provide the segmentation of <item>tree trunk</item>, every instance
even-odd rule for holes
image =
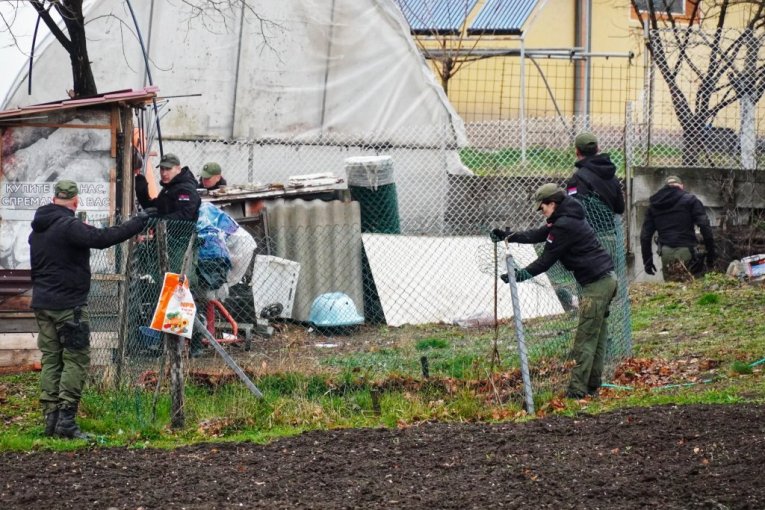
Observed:
[[[696,116],[682,123],[683,134],[682,135],[683,140],[682,149],[682,164],[686,167],[694,167],[698,166],[699,156],[704,148],[705,133],[704,126],[698,122]]]
[[[72,70],[74,97],[82,97],[96,95],[97,90],[88,54],[84,20],[82,8],[82,0],[64,0],[61,12],[71,43],[69,52]]]

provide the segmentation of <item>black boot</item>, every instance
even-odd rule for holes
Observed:
[[[81,439],[88,440],[89,436],[81,432],[75,420],[77,409],[77,407],[68,407],[59,409],[59,416],[58,421],[55,427],[55,435],[59,437],[71,439]]]
[[[59,409],[51,412],[44,414],[45,423],[44,436],[50,437],[54,435],[59,416]]]

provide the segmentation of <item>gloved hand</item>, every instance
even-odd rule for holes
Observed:
[[[523,269],[518,269],[514,269],[515,280],[519,283],[527,280],[533,278],[533,276],[527,270]],[[501,280],[506,283],[509,283],[509,277],[507,273],[500,275]]]
[[[516,281],[520,283],[521,282],[531,279],[534,276],[525,269],[516,269],[518,268],[514,269],[515,277]]]
[[[490,233],[490,237],[492,241],[496,243],[504,240],[512,234],[512,232],[508,230],[498,228],[494,228]]]
[[[137,212],[134,216],[134,218],[141,220],[144,224],[146,224],[151,216],[144,210],[142,210]]]
[[[157,208],[150,207],[137,212],[134,217],[141,219],[145,224],[150,218],[155,217],[158,213]]]
[[[644,269],[646,273],[650,275],[654,275],[656,271],[656,268],[652,261],[648,261],[644,263]]]

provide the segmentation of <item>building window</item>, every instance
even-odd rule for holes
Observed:
[[[641,17],[636,16],[632,3],[630,1],[630,16],[634,19],[646,19],[649,11],[649,3],[653,5],[657,20],[666,20],[670,17],[667,14],[668,7],[673,20],[683,23],[689,23],[691,15],[695,12],[694,22],[698,22],[700,13],[696,6],[702,0],[635,0],[636,5],[640,11]]]
[[[662,14],[666,15],[668,8],[673,15],[686,15],[688,11],[686,9],[687,0],[636,0],[636,3],[640,11],[649,12],[649,2],[653,4],[654,9],[657,14]]]

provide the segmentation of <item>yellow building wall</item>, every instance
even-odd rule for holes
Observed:
[[[591,52],[596,53],[633,53],[633,59],[592,57],[590,67],[590,115],[599,122],[614,125],[624,124],[626,102],[631,101],[638,118],[643,114],[646,90],[647,62],[642,23],[634,16],[629,0],[592,0]],[[448,96],[458,111],[467,122],[518,118],[520,114],[521,65],[519,56],[489,58],[466,63],[449,82]],[[575,61],[538,57],[533,60],[527,58],[525,68],[525,109],[527,117],[572,116],[575,110]],[[584,0],[542,0],[525,25],[525,49],[567,49],[575,46],[576,37],[575,2]],[[658,125],[674,128],[678,127],[666,86],[658,73],[654,79],[654,120]],[[484,36],[480,39],[464,38],[461,42],[463,47],[499,49],[520,49],[522,43],[518,37]],[[749,17],[750,7],[737,6],[729,12],[727,26],[739,29]],[[727,125],[737,119],[737,112],[726,111],[721,125]],[[706,58],[702,51],[695,50],[694,60]],[[479,2],[468,22],[479,12],[483,2]],[[716,18],[704,21],[703,26],[715,25]],[[434,47],[437,41],[422,39],[427,46]]]

